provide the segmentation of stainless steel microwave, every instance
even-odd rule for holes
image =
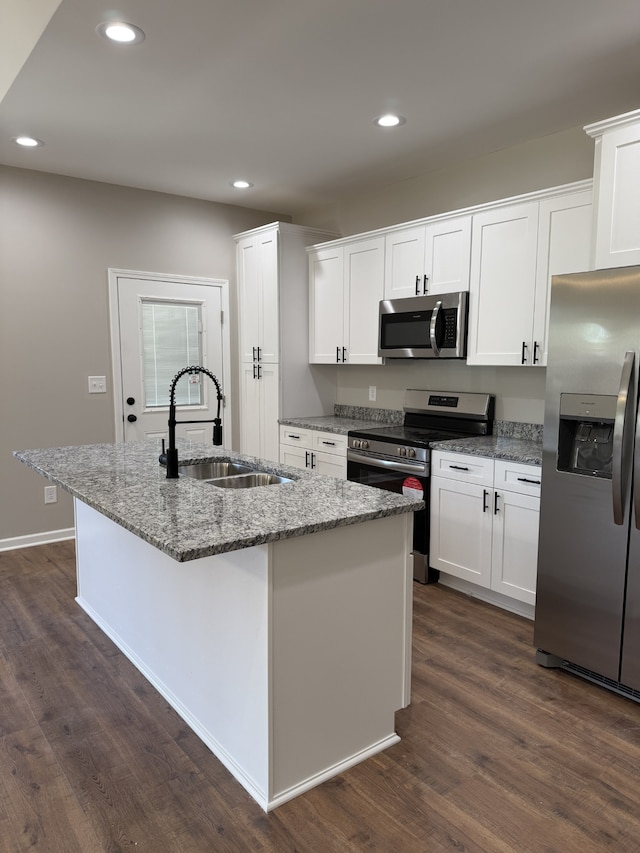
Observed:
[[[379,338],[378,355],[387,358],[465,358],[467,346],[468,292],[456,292],[445,294],[402,298],[393,300],[384,300],[379,303]]]

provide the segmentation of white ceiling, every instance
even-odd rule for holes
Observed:
[[[290,214],[432,171],[463,159],[640,108],[640,0],[179,0],[118,0],[115,9],[98,0],[63,0],[0,105],[0,163]],[[146,32],[145,42],[131,47],[110,44],[95,34],[96,25],[111,16],[136,24]],[[395,109],[408,119],[404,126],[387,130],[373,127],[374,116]],[[44,139],[43,148],[22,151],[10,141],[21,132]],[[251,180],[255,187],[242,193],[228,185],[238,175]]]

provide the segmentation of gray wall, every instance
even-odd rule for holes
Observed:
[[[324,208],[306,212],[296,217],[295,222],[336,230],[346,236],[419,218],[590,178],[593,174],[594,142],[580,127],[568,131],[534,140],[459,164],[452,168],[424,175]],[[411,387],[423,387],[448,390],[477,390],[496,394],[496,417],[500,419],[543,423],[545,368],[507,368],[471,367],[455,362],[440,363],[416,361],[394,363],[378,366],[342,366],[338,368],[337,403],[401,409],[404,389]],[[377,402],[368,402],[369,385],[377,386]]]
[[[70,497],[59,492],[59,503],[45,506],[42,498],[45,480],[12,458],[11,450],[114,441],[114,409],[111,385],[107,271],[108,267],[229,279],[232,311],[235,307],[235,245],[230,235],[279,219],[289,220],[283,215],[0,166],[0,438],[0,541],[73,526],[73,517]],[[107,375],[107,395],[88,395],[87,375]]]

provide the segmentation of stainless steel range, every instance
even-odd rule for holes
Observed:
[[[425,509],[414,513],[413,549],[414,563],[414,579],[422,583],[434,582],[438,579],[439,573],[429,567],[429,549],[430,449],[433,442],[458,438],[492,434],[495,398],[491,394],[408,389],[405,393],[403,409],[405,413],[404,421],[401,425],[350,431],[348,437],[347,464],[347,476],[349,480],[391,491],[421,497],[425,502]]]

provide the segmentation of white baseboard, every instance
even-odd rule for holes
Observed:
[[[0,551],[5,551],[36,546],[46,544],[72,539],[75,537],[75,527],[65,529],[57,530],[23,536],[0,539]]]

